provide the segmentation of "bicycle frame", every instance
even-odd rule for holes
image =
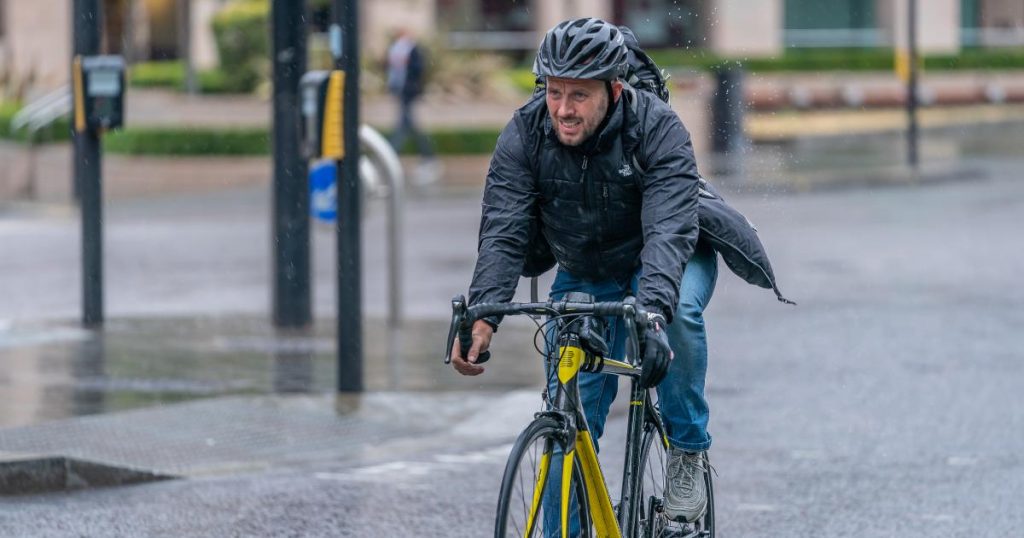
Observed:
[[[640,466],[642,432],[646,410],[650,408],[649,392],[638,385],[640,369],[627,362],[592,355],[583,349],[576,334],[569,332],[560,337],[557,369],[558,389],[551,410],[544,413],[557,419],[565,426],[566,443],[562,464],[562,480],[560,486],[561,509],[560,518],[563,538],[567,536],[570,511],[571,479],[573,466],[578,458],[583,475],[587,500],[597,537],[615,538],[637,536],[638,510],[644,509],[640,502],[634,502],[633,497],[639,489],[636,482],[641,479]],[[627,421],[627,440],[619,514],[616,515],[581,403],[578,376],[581,371],[601,372],[631,377],[631,389],[629,411]],[[535,488],[529,519],[531,527],[540,508],[542,487]],[[538,481],[539,485],[546,482],[551,461],[542,461]],[[648,418],[654,421],[661,435],[662,442],[667,442],[660,419],[654,412]]]
[[[578,460],[583,478],[583,489],[598,538],[635,538],[638,533],[638,511],[643,511],[642,500],[633,499],[639,490],[641,475],[640,462],[645,421],[650,421],[658,431],[660,440],[667,449],[668,442],[664,425],[651,404],[649,390],[640,387],[638,328],[643,331],[646,321],[645,314],[636,308],[634,299],[630,297],[621,302],[599,303],[569,301],[534,303],[485,304],[467,308],[465,298],[460,295],[452,299],[453,314],[444,361],[447,365],[451,361],[454,337],[458,338],[462,350],[470,349],[472,342],[470,327],[473,321],[489,315],[528,314],[534,315],[567,314],[620,317],[624,321],[628,336],[627,362],[590,354],[582,345],[578,326],[573,328],[574,321],[561,333],[556,344],[559,354],[555,365],[558,381],[556,393],[550,409],[537,415],[551,417],[562,426],[563,444],[562,478],[558,493],[561,500],[560,520],[563,538],[568,534],[573,467]],[[627,439],[619,512],[616,516],[581,403],[578,376],[581,371],[627,376],[631,379],[630,402],[627,423]],[[527,535],[532,534],[541,507],[544,487],[548,481],[555,447],[546,445],[527,519]],[[485,362],[489,357],[489,351],[479,354],[477,363]]]

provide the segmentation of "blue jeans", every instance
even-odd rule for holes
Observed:
[[[434,150],[430,140],[415,124],[413,116],[413,107],[419,96],[410,96],[403,94],[398,96],[399,108],[399,119],[391,136],[390,142],[397,153],[401,151],[408,137],[412,136],[421,157],[427,159],[435,158]]]
[[[704,392],[707,363],[707,343],[703,312],[711,299],[718,275],[717,253],[705,244],[698,244],[698,248],[686,266],[681,283],[679,302],[671,324],[666,329],[674,358],[665,379],[657,386],[659,405],[671,445],[690,452],[707,450],[712,442],[707,430],[709,411]],[[614,375],[582,372],[578,378],[584,411],[596,448],[603,431],[606,419],[617,392],[618,377]],[[584,292],[594,296],[595,301],[618,301],[630,294],[636,294],[640,272],[627,279],[596,282],[579,279],[559,269],[550,293],[551,299],[559,299],[569,292]],[[561,473],[561,451],[557,448],[551,465],[543,502],[546,533],[553,537],[559,524],[558,495]],[[606,337],[613,358],[624,358],[627,334],[623,321],[615,320],[610,326]],[[578,523],[572,520],[576,515],[576,509],[571,509],[569,536],[578,536]],[[549,375],[549,393],[553,399],[558,385],[557,376]],[[548,346],[554,345],[553,336],[549,331]]]
[[[698,244],[698,248],[686,266],[680,287],[679,302],[671,324],[666,329],[670,346],[675,355],[665,379],[657,386],[659,406],[667,430],[670,443],[677,448],[693,452],[707,450],[711,444],[711,438],[707,431],[709,411],[704,395],[707,366],[707,343],[703,312],[711,299],[718,275],[717,256],[714,250],[703,244]],[[616,375],[584,372],[579,375],[580,391],[586,417],[596,444],[602,435],[606,418],[617,391],[618,379]],[[590,293],[597,301],[617,301],[629,294],[636,294],[639,272],[629,279],[596,282],[583,280],[559,269],[549,295],[555,300],[572,291]],[[623,321],[617,320],[611,327],[607,335],[612,357],[621,358],[625,356],[626,332]],[[554,396],[558,378],[552,378],[548,392]]]

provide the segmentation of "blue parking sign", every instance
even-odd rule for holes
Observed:
[[[327,222],[335,222],[337,217],[337,198],[336,163],[331,160],[325,160],[311,165],[309,173],[310,209],[312,217]]]

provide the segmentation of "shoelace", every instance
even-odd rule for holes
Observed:
[[[677,488],[682,491],[684,495],[688,496],[693,492],[694,488],[697,484],[697,474],[698,470],[704,470],[704,463],[703,459],[699,453],[693,454],[688,454],[682,451],[680,455],[671,457],[669,465],[671,472],[673,487]],[[677,471],[681,465],[686,475],[686,479]]]

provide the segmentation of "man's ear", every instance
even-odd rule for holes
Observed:
[[[623,84],[620,80],[616,80],[611,82],[612,101],[616,104],[623,90]]]

